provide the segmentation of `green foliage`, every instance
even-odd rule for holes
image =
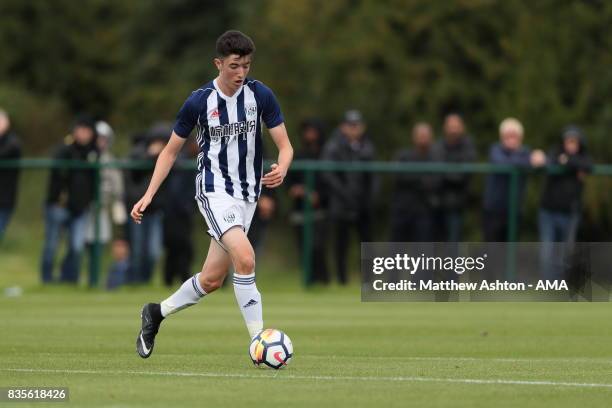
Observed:
[[[269,0],[255,8],[248,30],[260,46],[256,69],[260,76],[268,80],[283,100],[289,118],[295,120],[306,115],[321,115],[334,123],[345,108],[355,106],[362,109],[370,120],[372,133],[387,157],[399,145],[405,144],[411,123],[423,119],[439,124],[443,114],[451,109],[463,112],[484,158],[485,149],[496,137],[497,124],[506,116],[517,116],[526,124],[528,144],[544,147],[555,140],[561,127],[569,122],[577,122],[587,128],[601,158],[612,159],[612,145],[603,138],[610,124],[612,107],[606,96],[612,92],[611,47],[612,4],[602,2],[585,2],[461,1],[447,2],[351,0],[327,1],[294,1],[289,9],[282,0]]]
[[[442,115],[451,110],[462,111],[484,161],[488,146],[497,139],[497,125],[506,116],[516,116],[525,123],[527,145],[546,148],[556,140],[563,125],[573,122],[586,128],[590,146],[598,163],[612,161],[612,142],[607,132],[612,128],[612,35],[612,2],[596,1],[461,0],[436,2],[421,0],[258,0],[235,2],[204,0],[132,1],[108,0],[30,0],[3,0],[0,4],[0,104],[13,115],[16,128],[25,141],[26,153],[42,153],[62,138],[70,121],[68,113],[88,112],[109,119],[121,135],[148,127],[154,121],[172,119],[188,94],[216,74],[212,61],[216,37],[226,29],[237,28],[251,35],[258,46],[252,74],[272,87],[280,99],[294,143],[298,121],[308,117],[321,117],[333,128],[346,108],[355,107],[364,111],[381,160],[391,158],[395,150],[408,144],[411,125],[418,120],[430,120],[439,131]],[[588,209],[599,218],[608,201],[606,194],[590,185],[587,194]],[[128,141],[120,137],[116,146],[125,147]]]
[[[563,125],[573,121],[585,126],[600,160],[612,160],[612,146],[605,134],[612,125],[612,106],[608,97],[612,92],[612,35],[612,3],[597,1],[516,1],[468,0],[445,2],[430,2],[419,0],[297,0],[290,3],[282,0],[261,0],[237,2],[178,0],[155,2],[144,0],[29,1],[5,0],[0,5],[0,79],[43,98],[61,98],[73,113],[85,111],[111,118],[115,124],[124,129],[143,128],[156,119],[171,119],[188,93],[215,74],[212,62],[215,38],[224,30],[235,27],[252,35],[258,47],[253,74],[273,87],[280,98],[291,129],[305,116],[319,116],[334,125],[346,107],[362,108],[384,159],[398,146],[406,144],[411,124],[424,119],[439,125],[442,115],[452,109],[463,112],[484,158],[487,146],[495,139],[498,121],[509,115],[517,116],[526,124],[528,144],[544,147],[552,142]]]
[[[113,108],[113,101],[122,86],[121,68],[124,57],[122,50],[121,28],[124,23],[122,19],[124,8],[119,0],[88,0],[84,2],[61,0],[51,2],[40,0],[24,2],[17,0],[7,0],[0,3],[0,49],[4,50],[0,64],[0,78],[46,97],[61,97],[73,112],[87,111],[99,115],[107,115]]]
[[[12,126],[17,129],[24,148],[24,155],[29,156],[41,154],[49,154],[48,147],[59,142],[69,130],[71,120],[68,109],[58,97],[41,98],[23,89],[14,87],[0,86],[0,106],[10,111]]]
[[[145,127],[153,121],[160,119],[172,119],[190,92],[203,84],[215,75],[213,62],[215,41],[219,34],[231,27],[235,12],[232,5],[226,2],[191,0],[177,0],[158,2],[143,0],[131,3],[130,17],[125,19],[128,24],[126,34],[128,56],[125,73],[129,79],[125,87],[117,97],[114,115],[115,123],[129,127],[137,126]]]

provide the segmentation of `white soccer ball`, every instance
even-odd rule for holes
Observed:
[[[293,348],[291,340],[286,334],[279,330],[273,329],[265,329],[258,333],[252,340],[249,347],[249,352],[251,359],[256,366],[263,367],[268,367],[274,369],[279,369],[288,365],[292,358],[293,354]]]

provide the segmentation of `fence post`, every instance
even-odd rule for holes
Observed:
[[[506,263],[506,280],[513,281],[516,276],[516,244],[518,233],[518,212],[520,204],[519,201],[519,183],[520,169],[513,167],[510,172],[509,176],[508,215],[507,242]]]
[[[304,172],[305,180],[304,209],[302,255],[302,278],[304,286],[309,286],[312,282],[313,273],[312,272],[312,253],[314,233],[314,217],[311,199],[313,193],[315,189],[315,176],[314,171],[310,169],[306,169]]]
[[[102,197],[101,190],[102,186],[101,179],[101,170],[102,164],[98,161],[96,161],[94,169],[94,206],[93,210],[94,222],[94,240],[93,245],[89,286],[93,288],[98,286],[101,267],[101,254],[100,231],[100,223],[101,201]]]

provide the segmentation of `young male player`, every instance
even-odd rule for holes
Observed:
[[[255,255],[247,235],[262,186],[274,188],[282,184],[293,157],[293,150],[289,140],[280,108],[272,91],[259,81],[247,78],[255,48],[251,38],[238,31],[228,31],[218,38],[216,45],[217,57],[213,60],[219,72],[217,78],[191,93],[178,113],[171,138],[159,156],[147,192],[133,207],[131,215],[135,223],[140,223],[147,207],[171,168],[186,139],[195,127],[200,152],[197,158],[198,172],[196,179],[196,200],[209,228],[208,232],[212,237],[208,253],[201,272],[189,279],[173,294],[159,304],[147,303],[142,310],[142,327],[136,341],[137,351],[142,358],[148,358],[153,350],[155,337],[163,318],[192,305],[221,286],[232,262],[235,270],[233,281],[235,296],[251,338],[263,329],[262,300],[255,283]],[[265,125],[279,151],[278,164],[273,164],[270,171],[262,177],[262,121]]]

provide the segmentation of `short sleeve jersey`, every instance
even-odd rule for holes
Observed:
[[[219,191],[224,191],[231,196],[251,202],[257,201],[261,190],[262,164],[262,122],[269,128],[273,128],[283,123],[284,119],[278,103],[272,91],[261,82],[247,78],[241,88],[232,96],[226,96],[220,91],[215,80],[194,91],[187,99],[178,113],[174,128],[174,132],[181,137],[187,138],[195,127],[196,138],[200,151],[197,158],[198,172],[198,191],[205,193]]]

